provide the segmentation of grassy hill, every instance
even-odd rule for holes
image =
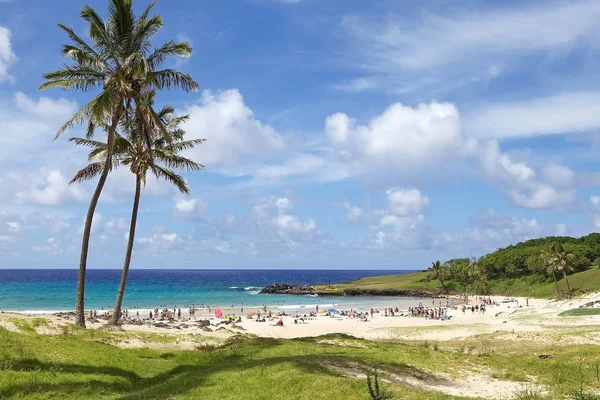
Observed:
[[[36,333],[34,327],[22,322],[20,332],[12,332],[0,327],[0,399],[298,399],[369,399],[364,374],[376,367],[381,375],[389,378],[384,384],[390,395],[389,399],[436,400],[466,400],[467,397],[451,396],[438,391],[443,387],[464,378],[466,371],[485,371],[493,378],[523,383],[523,394],[516,399],[574,399],[569,394],[583,386],[591,392],[600,388],[595,374],[597,362],[600,357],[600,345],[557,345],[544,342],[526,341],[517,345],[489,337],[431,344],[426,342],[368,341],[344,335],[331,335],[314,338],[290,340],[235,336],[223,342],[221,347],[199,347],[195,350],[161,349],[156,339],[133,333],[86,331],[74,327],[59,334],[49,335]],[[526,395],[527,381],[546,386],[548,393],[546,397]],[[122,348],[130,345],[136,339],[144,339],[146,348]],[[429,383],[436,391],[415,385],[415,381]],[[538,354],[554,354],[553,360],[539,360]],[[404,379],[411,379],[412,385],[401,384]],[[440,373],[446,374],[443,380],[438,377]]]
[[[346,289],[376,289],[409,290],[439,292],[438,281],[428,278],[430,274],[427,270],[413,273],[362,278],[353,282],[342,284],[336,284],[331,287],[321,286],[316,287],[317,291],[323,294],[342,293]],[[538,298],[552,298],[555,294],[555,287],[553,279],[533,275],[519,278],[493,279],[488,281],[490,287],[489,294]],[[600,269],[597,265],[587,270],[573,274],[568,277],[572,290],[576,293],[587,290],[600,291]],[[567,288],[565,280],[561,279],[558,287],[566,292]],[[448,279],[445,283],[457,286],[456,280]]]
[[[559,280],[559,292],[568,293],[568,282],[573,292],[600,291],[600,233],[593,233],[579,238],[567,237],[550,237],[534,239],[501,248],[478,259],[460,258],[443,262],[437,261],[426,271],[407,274],[364,278],[351,283],[317,287],[317,292],[323,294],[335,294],[340,293],[357,294],[368,289],[373,295],[382,290],[409,291],[420,291],[436,293],[465,293],[492,294],[529,297],[552,297],[556,295],[555,277]],[[567,279],[562,278],[566,272]]]

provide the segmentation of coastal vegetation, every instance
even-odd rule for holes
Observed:
[[[170,68],[161,68],[169,57],[189,57],[193,49],[189,43],[170,40],[154,48],[152,41],[163,26],[162,16],[151,14],[155,2],[150,3],[139,16],[135,15],[132,0],[108,0],[108,17],[105,21],[96,10],[86,4],[80,11],[80,15],[87,25],[90,44],[70,28],[62,24],[57,25],[69,36],[70,43],[64,45],[60,53],[70,61],[57,70],[44,74],[45,83],[39,89],[54,88],[89,93],[99,90],[92,99],[59,129],[56,138],[79,122],[87,125],[86,137],[91,140],[97,128],[107,125],[104,163],[99,171],[99,177],[88,208],[83,230],[76,300],[77,323],[85,328],[84,299],[88,250],[94,213],[106,180],[113,166],[112,162],[116,136],[119,125],[131,115],[132,107],[136,107],[136,113],[143,115],[144,129],[140,130],[142,141],[148,152],[152,152],[152,144],[156,139],[157,133],[163,137],[169,147],[172,143],[171,135],[148,99],[147,92],[153,90],[178,89],[193,91],[199,87],[198,83],[190,76]]]
[[[578,392],[588,395],[600,389],[598,371],[599,347],[594,345],[563,345],[532,340],[508,341],[493,334],[475,336],[468,339],[434,343],[394,340],[370,341],[339,334],[299,339],[275,339],[241,335],[233,336],[216,345],[198,345],[192,350],[164,349],[161,335],[147,336],[143,347],[130,349],[133,333],[84,330],[74,325],[58,334],[40,334],[29,328],[15,333],[0,327],[0,398],[62,398],[66,399],[95,398],[141,399],[146,398],[216,398],[225,399],[248,398],[256,399],[291,398],[370,399],[366,378],[377,368],[379,391],[391,399],[453,399],[482,398],[465,391],[465,396],[451,393],[459,382],[466,382],[486,370],[488,383],[511,382],[517,387],[514,398],[557,399],[575,399]],[[553,358],[541,359],[539,354],[552,354]],[[525,397],[529,392],[537,397]],[[174,342],[176,335],[169,335]]]
[[[593,233],[580,238],[564,237],[550,237],[534,239],[499,249],[478,259],[460,258],[450,260],[443,263],[435,261],[429,270],[397,275],[364,278],[349,283],[315,287],[318,293],[327,295],[348,293],[369,290],[375,295],[377,291],[388,290],[439,293],[474,293],[546,298],[584,292],[600,290],[600,272],[598,265],[600,258],[600,234]]]

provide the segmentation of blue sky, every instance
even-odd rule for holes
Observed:
[[[159,0],[155,10],[163,15],[165,25],[155,43],[174,38],[191,42],[195,51],[190,59],[168,62],[198,79],[202,89],[196,93],[162,92],[157,100],[191,116],[185,127],[190,138],[207,138],[207,142],[187,155],[207,166],[201,173],[186,174],[192,194],[180,197],[167,183],[150,180],[143,195],[133,268],[342,268],[411,269],[427,267],[432,260],[477,256],[518,241],[549,235],[584,235],[600,227],[600,168],[596,165],[600,150],[599,1],[505,1],[424,2],[319,0],[248,0],[171,2]],[[81,1],[0,0],[0,268],[77,268],[82,222],[94,184],[67,185],[71,176],[85,164],[85,151],[68,143],[66,138],[83,134],[79,126],[52,143],[57,128],[85,102],[89,95],[53,90],[39,91],[43,73],[57,68],[63,61],[58,50],[67,38],[55,25],[62,22],[85,36],[85,25],[78,15]],[[133,178],[127,170],[116,170],[109,179],[95,218],[89,266],[96,268],[121,267],[133,193]],[[88,2],[104,15],[107,1]],[[148,2],[136,0],[139,9]]]

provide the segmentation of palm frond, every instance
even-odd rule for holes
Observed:
[[[176,186],[180,192],[185,194],[189,194],[189,189],[186,182],[184,178],[173,171],[169,169],[159,166],[155,166],[153,171],[157,178],[166,180]]]
[[[81,182],[92,179],[102,173],[105,163],[106,162],[97,162],[91,163],[82,169],[78,171],[69,183],[72,184],[76,182]]]
[[[161,150],[155,149],[154,153],[156,159],[159,160],[166,165],[171,168],[186,169],[186,170],[195,172],[204,169],[204,165],[195,162],[187,158],[172,153],[172,152]]]
[[[70,142],[74,142],[76,145],[81,146],[88,147],[94,149],[105,149],[107,148],[107,144],[103,142],[87,139],[85,138],[73,137],[69,139]]]
[[[189,58],[192,52],[192,48],[190,44],[186,42],[176,42],[172,40],[165,43],[159,47],[154,50],[148,57],[148,63],[153,70],[157,68],[164,63],[164,60],[169,56],[174,56],[182,58]]]
[[[187,92],[195,91],[199,89],[199,85],[190,75],[171,69],[165,69],[163,70],[155,71],[149,74],[149,80],[156,88],[162,90],[167,89],[167,90],[179,88]]]

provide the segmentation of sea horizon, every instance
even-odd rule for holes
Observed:
[[[363,277],[410,273],[414,270],[270,269],[160,269],[147,268],[130,270],[128,285],[123,304],[125,308],[143,310],[158,308],[184,308],[203,305],[230,307],[256,307],[264,305],[272,305],[292,309],[320,304],[335,304],[348,307],[381,303],[381,298],[358,299],[347,297],[311,297],[303,295],[285,295],[259,294],[260,289],[273,283],[312,284],[323,284],[349,282]],[[78,269],[15,269],[0,269],[0,311],[36,314],[74,310]],[[112,308],[122,271],[118,269],[87,269],[86,309],[106,310]]]

